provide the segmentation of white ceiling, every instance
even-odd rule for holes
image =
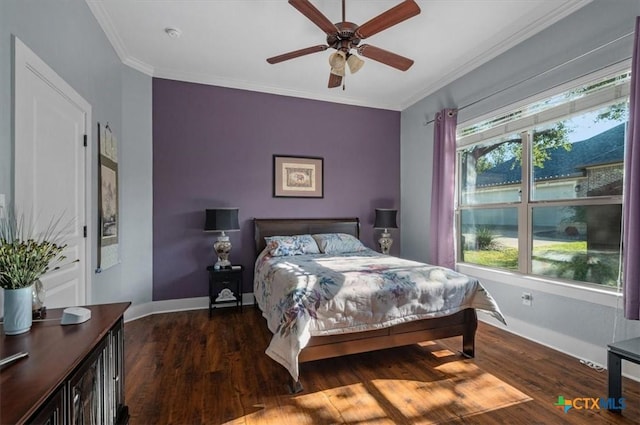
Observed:
[[[89,6],[123,63],[151,76],[235,88],[394,110],[402,110],[587,4],[592,0],[416,0],[422,10],[419,15],[362,41],[412,59],[416,62],[408,71],[402,72],[366,58],[364,67],[356,74],[345,76],[346,90],[327,88],[329,72],[328,58],[332,49],[272,65],[266,63],[266,58],[299,49],[325,43],[326,34],[284,0],[85,0]],[[346,0],[346,20],[360,24],[398,4],[402,0]],[[341,0],[311,0],[313,4],[333,22],[341,21]],[[178,28],[182,33],[180,38],[171,38],[164,32],[167,27]]]

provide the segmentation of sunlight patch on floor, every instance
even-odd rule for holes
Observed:
[[[462,361],[457,361],[441,365],[435,368],[448,376],[445,380],[423,381],[400,379],[378,379],[290,397],[279,401],[275,406],[269,403],[259,410],[243,417],[244,424],[281,424],[283,420],[290,421],[295,418],[295,424],[344,424],[381,425],[401,423],[414,424],[441,424],[532,400],[533,399],[489,373],[484,372],[473,363]]]
[[[389,419],[385,411],[380,405],[377,400],[361,382],[351,385],[334,388],[303,395],[293,396],[278,406],[267,407],[242,418],[244,424],[259,425],[293,423],[297,425],[336,424],[342,423],[376,425],[394,425],[395,422]],[[230,422],[224,425],[235,424],[239,422]]]
[[[329,389],[318,393],[299,396],[294,399],[294,403],[298,405],[302,410],[315,412],[316,415],[323,410],[325,414],[322,418],[327,420],[327,422],[313,422],[317,423],[350,423],[357,424],[361,423],[365,424],[394,424],[388,419],[384,410],[380,405],[378,400],[369,392],[363,383],[352,384],[352,385]],[[320,416],[315,416],[314,419],[319,419]],[[330,412],[330,416],[326,414]]]
[[[444,350],[433,351],[430,353],[434,356],[438,358],[453,356],[458,355],[452,351],[447,349],[442,349]]]
[[[390,402],[407,418],[407,423],[445,423],[453,419],[467,417],[533,400],[532,398],[490,374],[483,372],[476,368],[475,372],[461,372],[460,369],[473,369],[466,366],[462,367],[456,366],[457,372],[454,377],[430,382],[387,380],[377,380],[372,382],[383,396]]]

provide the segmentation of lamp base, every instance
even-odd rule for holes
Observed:
[[[231,264],[229,260],[222,260],[218,259],[218,260],[214,265],[214,269],[219,270],[217,269],[222,269],[231,268]]]
[[[378,241],[380,245],[381,251],[383,254],[388,255],[390,251],[390,249],[393,243],[393,239],[389,236],[392,236],[385,230],[381,235],[380,239]]]
[[[229,237],[223,234],[224,235],[219,236],[217,240],[214,244],[214,249],[217,256],[218,260],[214,265],[214,269],[228,268],[232,265],[228,259],[232,246],[229,240]]]

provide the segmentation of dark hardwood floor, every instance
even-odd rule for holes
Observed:
[[[622,386],[627,408],[620,415],[599,409],[571,409],[566,413],[555,405],[559,396],[569,399],[607,397],[607,372],[598,372],[582,364],[576,359],[480,322],[474,359],[465,359],[460,355],[461,338],[453,338],[411,346],[307,363],[301,365],[301,377],[305,392],[293,395],[287,393],[288,373],[263,353],[271,337],[259,310],[245,306],[243,313],[230,309],[216,310],[211,320],[206,310],[161,314],[125,323],[126,375],[126,398],[131,414],[131,425],[150,424],[412,424],[640,424],[640,383],[625,379]]]

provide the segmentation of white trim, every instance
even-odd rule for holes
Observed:
[[[149,302],[141,304],[134,304],[126,311],[124,316],[125,322],[139,319],[147,316],[173,312],[208,309],[208,296],[200,297],[176,299]],[[253,293],[243,293],[242,302],[242,306],[250,306],[254,304],[254,297]],[[222,305],[215,308],[225,308],[236,307],[232,304]]]
[[[554,332],[547,329],[539,329],[535,326],[512,317],[505,317],[509,326],[504,326],[492,316],[480,310],[477,318],[483,322],[544,346],[579,359],[589,360],[598,365],[606,364],[606,358],[602,357],[604,349],[606,357],[606,348],[586,343],[582,341],[573,339],[567,344],[567,335]],[[124,317],[126,323],[151,315],[182,311],[198,310],[207,309],[208,296],[195,298],[180,299],[152,302],[139,305],[133,305],[126,311]],[[623,362],[623,376],[640,382],[640,368],[627,364],[630,362]],[[253,293],[243,293],[243,306],[250,306],[254,304]],[[542,340],[542,338],[531,337],[530,335],[542,335],[546,337],[551,335],[552,339],[558,340],[559,344],[555,346]],[[571,351],[561,348],[562,343],[576,349]],[[578,355],[577,350],[582,352],[583,356]],[[584,358],[585,353],[589,358]]]
[[[510,316],[505,317],[508,325],[505,326],[483,311],[479,311],[478,320],[501,329],[510,333],[570,356],[576,358],[576,361],[583,360],[592,362],[596,365],[606,369],[607,348],[589,343],[572,337],[564,333],[559,332],[546,328],[541,328],[529,323]],[[622,375],[630,379],[640,382],[640,367],[629,362],[623,362],[623,371]]]
[[[585,6],[593,0],[566,0],[554,10],[534,21],[528,22],[506,42],[500,40],[491,47],[446,73],[444,77],[399,103],[374,102],[350,98],[344,92],[340,96],[312,93],[262,85],[246,81],[235,80],[213,77],[209,74],[195,73],[187,73],[169,69],[158,69],[131,55],[127,50],[124,43],[104,6],[104,1],[84,0],[90,9],[122,63],[152,77],[247,90],[265,93],[358,106],[397,111],[402,111],[468,73]]]
[[[87,4],[122,63],[150,76],[154,76],[154,68],[146,63],[131,56],[127,51],[124,43],[117,31],[116,28],[104,6],[102,1],[96,1],[86,0]]]
[[[154,75],[154,68],[146,63],[142,61],[132,57],[128,57],[121,61],[123,64],[143,73],[151,77],[155,76]]]
[[[459,272],[479,279],[518,287],[583,301],[613,308],[618,308],[622,293],[616,292],[603,288],[589,287],[556,280],[546,279],[542,277],[534,276],[530,276],[510,271],[497,269],[487,268],[465,263],[459,263],[455,267]]]
[[[88,303],[92,294],[92,259],[92,248],[96,242],[96,238],[92,213],[93,186],[92,182],[93,168],[93,146],[92,105],[87,101],[72,87],[17,37],[13,35],[14,43],[14,69],[28,69],[39,77],[63,97],[83,111],[85,115],[85,133],[87,137],[87,145],[84,150],[85,174],[84,225],[87,229],[87,236],[85,240],[85,273],[84,303]],[[22,73],[14,71],[14,80],[13,85],[15,91],[19,86],[25,84]],[[16,107],[15,103],[19,101],[14,94],[14,122]],[[14,187],[14,204],[16,195]],[[15,138],[20,137],[15,133]]]
[[[488,50],[482,51],[480,55],[473,58],[455,69],[448,71],[444,77],[412,96],[400,105],[401,111],[413,105],[459,78],[526,40],[531,37],[590,3],[593,0],[574,0],[568,2],[535,21],[531,22],[511,37],[505,42],[501,41]]]
[[[624,99],[628,99],[630,92],[630,82],[626,82],[621,84],[609,87],[585,96],[527,116],[480,132],[457,138],[456,148],[460,150],[468,146],[531,129],[587,113],[619,102]]]
[[[464,128],[469,127],[477,123],[506,114],[524,107],[530,104],[538,102],[556,95],[576,88],[597,80],[605,78],[612,75],[620,73],[631,68],[631,59],[629,59],[581,77],[553,87],[521,100],[478,116],[469,118],[465,121],[457,124],[457,128]]]
[[[316,100],[358,106],[397,111],[402,111],[402,105],[387,103],[375,103],[351,98],[343,92],[339,97],[329,94],[316,94],[284,88],[272,87],[253,83],[249,81],[237,80],[215,77],[209,74],[186,72],[163,68],[156,68],[133,56],[128,52],[122,39],[119,35],[104,5],[104,1],[85,0],[90,9],[122,63],[151,77],[203,84],[221,87],[252,91],[306,99]]]
[[[370,102],[365,100],[350,98],[347,92],[340,91],[340,96],[330,94],[330,92],[326,95],[318,93],[312,93],[280,87],[273,87],[242,80],[236,80],[216,77],[208,74],[204,74],[187,72],[182,72],[166,69],[155,69],[153,76],[159,78],[223,87],[265,93],[315,100],[380,109],[398,111],[402,110],[401,105],[388,103]]]

